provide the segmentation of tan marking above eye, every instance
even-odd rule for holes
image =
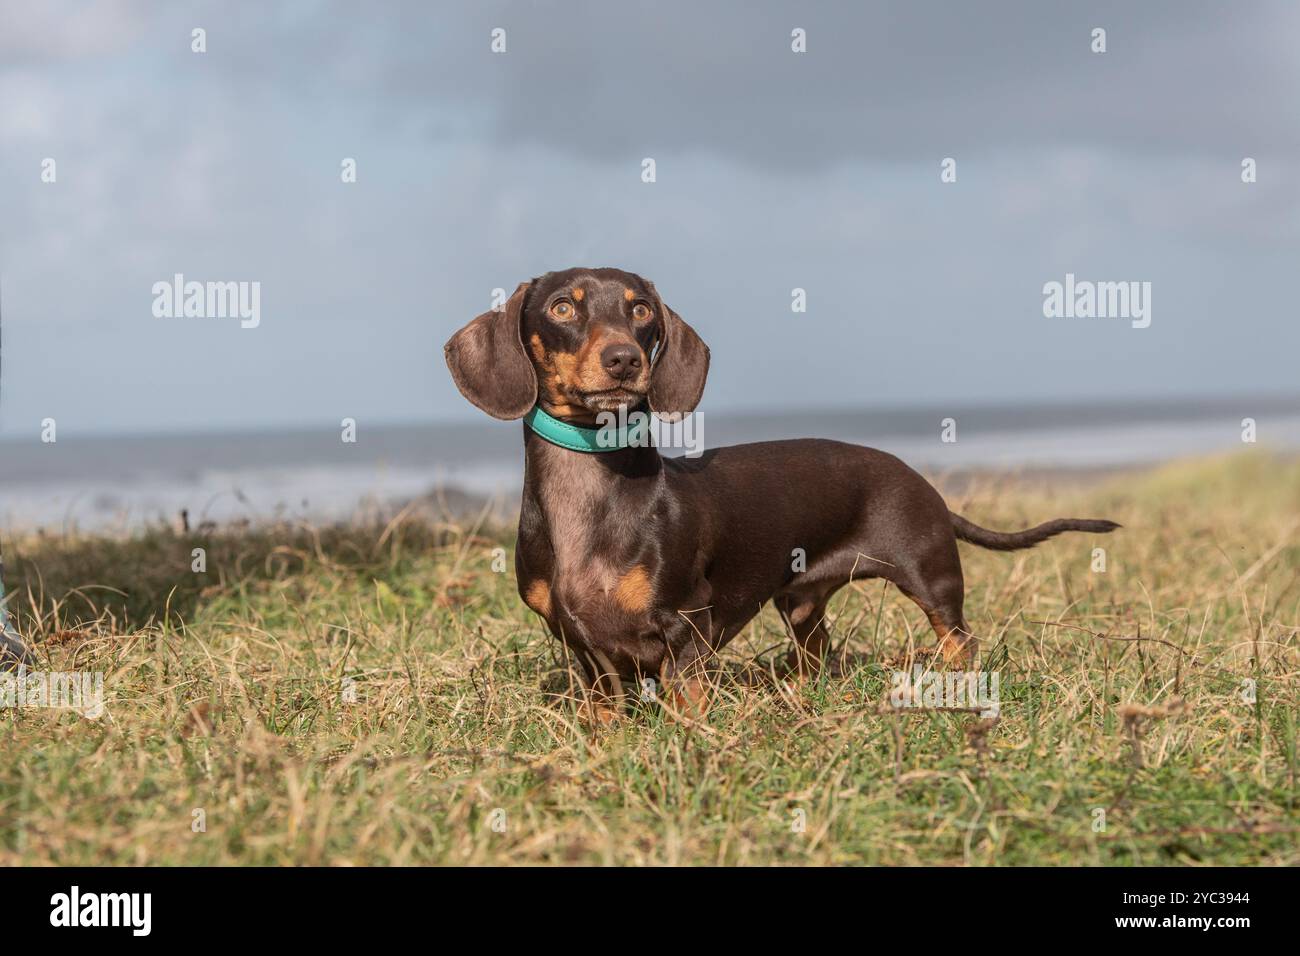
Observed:
[[[570,321],[576,317],[576,310],[570,301],[562,299],[552,305],[549,311],[552,317],[560,321]]]
[[[574,288],[571,293],[575,301],[581,302],[585,295],[585,291],[581,288]]]
[[[625,288],[624,292],[624,296],[625,300],[631,302],[635,297],[635,293],[633,289],[629,288]]]

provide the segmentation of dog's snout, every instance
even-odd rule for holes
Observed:
[[[621,381],[634,376],[640,372],[642,363],[640,351],[633,343],[616,343],[606,346],[601,353],[601,362],[604,369],[612,378]]]

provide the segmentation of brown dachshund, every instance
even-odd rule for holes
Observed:
[[[986,530],[949,511],[936,489],[899,459],[877,450],[820,439],[773,441],[713,449],[698,458],[663,458],[653,446],[605,428],[605,438],[592,445],[601,412],[650,410],[665,418],[691,412],[701,399],[710,353],[697,333],[666,305],[648,280],[617,269],[569,269],[522,283],[501,310],[481,314],[453,336],[444,349],[457,388],[475,405],[498,419],[524,419],[525,473],[516,558],[519,594],[575,656],[588,681],[590,716],[609,720],[627,687],[650,677],[660,680],[678,709],[696,716],[705,711],[709,661],[771,599],[795,639],[789,667],[799,676],[817,672],[831,642],[824,616],[829,597],[851,580],[884,577],[920,606],[936,631],[945,659],[970,665],[977,645],[963,616],[964,586],[957,539],[995,550],[1024,549],[1063,531],[1108,532],[1119,526],[1106,520],[1057,519],[1015,534]]]

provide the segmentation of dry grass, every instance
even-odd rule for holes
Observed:
[[[421,523],[335,529],[271,528],[184,535],[160,529],[128,539],[34,537],[4,541],[13,603],[45,669],[104,671],[108,710],[98,721],[44,707],[0,710],[0,864],[271,864],[558,863],[667,864],[1017,864],[1300,863],[1296,725],[1300,686],[1300,466],[1250,454],[1048,495],[1006,485],[968,492],[956,506],[978,521],[1005,528],[1068,512],[1113,517],[1127,526],[1111,537],[1068,536],[1022,554],[997,555],[964,546],[969,619],[983,639],[984,666],[1001,674],[1001,718],[994,724],[966,714],[888,709],[889,657],[931,637],[912,604],[872,581],[843,590],[832,604],[832,630],[854,656],[846,674],[790,694],[729,679],[706,727],[683,727],[647,703],[614,729],[594,734],[576,721],[560,652],[517,598],[512,572],[493,572],[493,547],[511,548],[511,537]],[[769,610],[725,652],[729,662],[764,662],[786,649],[779,621]],[[207,573],[190,571],[193,547],[207,548]],[[1096,545],[1107,548],[1107,572],[1090,570]],[[1253,704],[1241,692],[1248,679],[1258,686]]]

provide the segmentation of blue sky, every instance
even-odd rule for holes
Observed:
[[[1286,4],[841,4],[745,3],[632,5],[558,2],[357,5],[352,4],[0,3],[0,250],[4,351],[0,435],[33,435],[47,416],[70,434],[383,422],[470,419],[479,414],[456,394],[440,358],[443,340],[490,303],[491,290],[570,264],[615,265],[644,274],[711,345],[715,362],[703,409],[874,407],[915,403],[1093,401],[1294,390],[1300,341],[1291,286],[1300,247],[1300,60],[1293,55],[1300,8]],[[178,273],[199,281],[260,281],[263,317],[255,330],[226,319],[156,319],[150,287]],[[1152,282],[1152,323],[1043,317],[1041,287],[1070,273],[1091,280]],[[358,183],[340,182],[342,158],[358,160]],[[957,159],[957,183],[940,183],[940,160]],[[792,28],[807,29],[808,53],[790,52]],[[807,289],[808,313],[790,312],[792,288]],[[1240,161],[1257,159],[1258,183],[1241,183]],[[207,30],[207,53],[190,52],[192,28]],[[492,28],[506,29],[507,53],[490,52]],[[657,183],[640,181],[642,158],[656,159]],[[1095,26],[1107,29],[1107,53],[1090,51]],[[40,182],[44,158],[56,159],[57,183]]]

